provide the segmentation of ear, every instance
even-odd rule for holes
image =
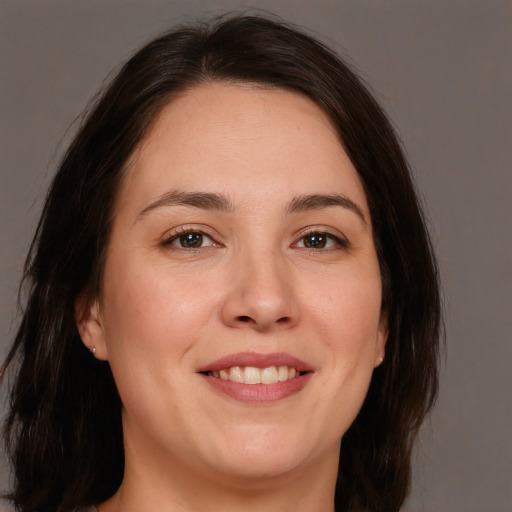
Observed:
[[[376,346],[375,355],[375,360],[374,367],[378,367],[384,361],[385,353],[385,348],[387,340],[389,333],[389,328],[387,318],[388,317],[382,314],[379,324],[377,332]]]
[[[106,338],[99,305],[99,301],[96,299],[91,302],[83,293],[75,299],[75,320],[79,334],[84,344],[96,359],[103,360],[108,360],[108,355],[106,344]]]

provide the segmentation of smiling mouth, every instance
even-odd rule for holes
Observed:
[[[307,373],[300,371],[293,367],[283,366],[269,366],[264,368],[260,368],[251,366],[235,366],[213,371],[201,372],[205,375],[223,380],[251,385],[260,384],[274,384],[291,380]]]

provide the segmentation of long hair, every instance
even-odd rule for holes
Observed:
[[[93,301],[101,292],[102,273],[112,221],[113,206],[128,160],[161,109],[179,92],[208,81],[256,83],[300,92],[317,104],[333,122],[343,147],[358,172],[366,193],[382,277],[383,295],[382,307],[390,328],[384,363],[375,370],[363,407],[342,440],[336,495],[336,511],[398,511],[410,489],[412,444],[422,422],[436,398],[438,382],[438,349],[441,327],[440,300],[437,267],[425,222],[402,148],[387,117],[353,71],[327,48],[306,34],[281,22],[255,16],[234,16],[178,28],[154,40],[134,54],[91,107],[61,163],[52,184],[27,258],[23,282],[26,298],[20,327],[2,369],[14,375],[3,435],[14,469],[14,488],[8,496],[20,512],[59,512],[102,501],[113,495],[122,481],[124,466],[120,399],[108,364],[92,358],[80,340],[74,317],[74,304],[79,293]]]

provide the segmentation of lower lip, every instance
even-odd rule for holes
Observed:
[[[232,398],[242,402],[259,403],[263,404],[275,402],[297,393],[302,390],[309,380],[311,373],[306,374],[284,381],[271,384],[247,384],[235,382],[203,374],[200,374],[213,388]]]

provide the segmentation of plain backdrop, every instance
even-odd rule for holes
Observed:
[[[16,294],[23,263],[49,181],[74,128],[70,126],[107,76],[139,46],[173,24],[234,9],[263,8],[305,27],[349,59],[371,87],[394,121],[410,156],[420,192],[428,209],[441,268],[446,310],[447,345],[438,405],[422,432],[415,460],[412,495],[404,510],[431,512],[510,512],[512,508],[512,323],[512,224],[511,119],[512,7],[509,1],[485,0],[281,0],[255,2],[191,0],[186,1],[134,0],[1,0],[0,9],[0,348],[4,354],[16,328]],[[5,488],[9,477],[3,468],[2,484]]]

